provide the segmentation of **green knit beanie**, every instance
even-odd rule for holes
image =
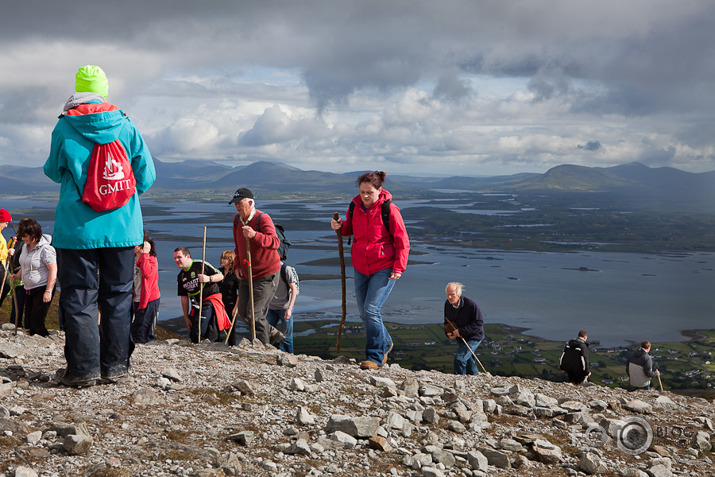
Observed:
[[[75,90],[77,92],[91,92],[99,94],[106,98],[108,95],[108,81],[104,72],[100,67],[92,65],[87,65],[80,68],[79,69],[76,75]]]

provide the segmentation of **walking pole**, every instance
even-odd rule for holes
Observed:
[[[17,301],[16,289],[15,285],[14,280],[10,282],[12,297],[15,310],[15,322],[14,335],[17,336],[18,325],[20,314],[20,312]],[[12,257],[8,256],[6,263],[6,276],[9,270],[10,275],[14,274],[14,268],[12,265]],[[16,237],[12,237],[9,244],[8,249],[15,246]],[[3,294],[0,288],[0,296]],[[4,280],[3,283],[4,286]]]
[[[464,338],[460,335],[460,338],[472,355],[476,361],[480,366],[484,372],[484,373],[488,374],[486,370],[476,355],[469,346]],[[456,330],[458,329],[445,315],[445,320]]]
[[[660,373],[657,374],[660,390],[662,392],[663,392],[663,388],[662,383],[660,376]]]
[[[253,285],[252,278],[252,269],[251,258],[250,243],[248,237],[245,237],[247,258],[248,273],[249,295],[250,311],[251,321],[250,326],[251,324],[252,341],[255,341],[256,337],[254,305]]]
[[[232,318],[231,325],[227,333],[225,343],[223,344],[227,345],[228,343],[229,338],[234,326],[236,318],[238,314],[238,308],[236,305],[232,313]]]
[[[337,338],[336,349],[336,353],[339,354],[341,345],[341,336],[344,328],[346,317],[346,281],[345,264],[343,242],[343,238],[340,230],[336,230],[338,241],[338,247],[340,263],[341,275],[342,303],[342,314],[341,321]],[[336,210],[334,213],[333,219],[337,221],[339,220],[339,214]]]
[[[198,343],[201,343],[202,312],[202,302],[203,290],[204,286],[199,282],[200,288],[199,298],[198,323]],[[204,273],[205,261],[206,236],[207,227],[204,225],[203,230],[202,258],[201,275],[205,274]]]

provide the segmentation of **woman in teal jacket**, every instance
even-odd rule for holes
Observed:
[[[57,249],[59,274],[58,279],[61,286],[60,305],[65,323],[67,369],[57,377],[61,384],[77,387],[91,386],[99,379],[114,382],[126,375],[129,367],[129,357],[133,348],[130,335],[134,255],[133,247],[143,243],[143,221],[138,197],[152,185],[156,176],[153,160],[145,143],[134,125],[118,107],[105,101],[108,91],[107,79],[101,68],[89,65],[80,68],[76,75],[75,94],[70,97],[53,132],[50,154],[43,171],[53,181],[61,184],[59,201],[56,209],[53,246]],[[82,200],[95,144],[108,144],[117,140],[125,151],[137,188],[126,204],[111,210],[97,211]],[[104,170],[103,175],[113,178],[113,157],[108,157],[100,163]],[[100,332],[97,326],[98,310],[101,315]]]

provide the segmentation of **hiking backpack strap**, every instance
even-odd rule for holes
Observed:
[[[390,211],[391,200],[385,200],[381,205],[381,215],[383,224],[390,234],[390,227],[389,223]],[[354,208],[355,210],[355,202],[351,201],[349,205],[348,215],[352,223]]]

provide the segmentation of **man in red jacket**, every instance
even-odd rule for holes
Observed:
[[[269,215],[256,209],[253,192],[246,188],[238,188],[229,204],[234,204],[237,211],[233,224],[233,232],[235,247],[235,256],[234,269],[239,279],[239,313],[246,322],[250,323],[248,269],[248,259],[246,245],[246,240],[250,245],[254,312],[256,337],[265,344],[269,344],[271,340],[271,328],[266,319],[269,304],[275,294],[278,283],[278,273],[281,267],[281,260],[277,251],[280,241],[276,233],[274,224]]]

